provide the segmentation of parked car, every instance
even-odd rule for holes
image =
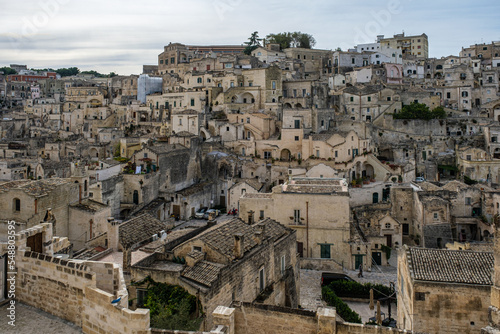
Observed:
[[[209,209],[204,213],[203,218],[208,220],[211,213],[213,212],[215,213],[215,217],[219,216],[220,214],[220,210],[216,209]]]
[[[354,281],[353,279],[346,275],[345,274],[337,273],[324,272],[322,273],[321,282],[321,286],[324,286],[329,284],[334,281],[340,281],[338,280],[345,281]]]
[[[199,209],[195,214],[195,218],[199,219],[203,219],[205,213],[208,208],[207,207],[203,207]]]
[[[424,182],[425,180],[425,178],[423,177],[416,177],[415,182]]]

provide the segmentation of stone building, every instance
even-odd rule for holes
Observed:
[[[435,333],[481,333],[481,328],[488,324],[488,310],[494,265],[494,255],[490,252],[479,252],[460,250],[441,250],[409,247],[403,246],[398,255],[398,325],[402,328],[416,332]]]
[[[214,323],[212,312],[220,305],[229,306],[235,300],[291,307],[297,307],[299,292],[299,269],[296,254],[296,232],[270,219],[266,219],[256,222],[251,220],[247,222],[235,218],[222,224],[218,224],[197,235],[193,236],[171,248],[166,244],[166,252],[153,254],[132,266],[132,278],[138,283],[148,276],[157,282],[179,285],[200,299],[206,317],[204,328],[209,330]],[[186,265],[176,264],[170,261],[174,258],[185,258]],[[141,290],[146,287],[139,284],[134,289]],[[138,300],[139,305],[144,301]]]
[[[83,333],[90,333],[98,331],[105,333],[150,334],[149,309],[138,309],[133,311],[128,308],[128,294],[122,269],[117,265],[110,263],[87,261],[76,261],[61,259],[57,254],[66,239],[53,236],[52,229],[52,223],[47,222],[33,226],[26,230],[20,231],[14,235],[16,275],[15,273],[15,301],[26,304],[72,323],[81,328]],[[3,238],[0,244],[0,254],[7,255],[8,244]],[[3,298],[5,290],[3,279],[0,285]],[[0,273],[5,279],[4,266],[1,267]],[[110,302],[120,299],[118,304]],[[4,262],[5,258],[1,257],[0,262]]]
[[[54,229],[60,237],[65,237],[69,236],[70,223],[69,214],[69,205],[76,203],[83,198],[84,185],[71,182],[70,179],[50,178],[52,179],[35,180],[21,180],[8,182],[0,185],[0,219],[4,221],[10,220],[14,220],[24,228],[28,228],[33,226],[44,220],[48,210],[51,209],[52,213],[56,220],[54,224]]]
[[[339,265],[350,269],[358,268],[361,263],[366,269],[371,267],[371,260],[365,260],[367,249],[365,245],[359,246],[351,242],[354,237],[350,229],[351,223],[349,200],[346,179],[308,178],[295,178],[282,185],[273,188],[272,193],[254,194],[247,193],[240,198],[240,218],[247,220],[252,218],[254,214],[260,217],[269,217],[297,231],[297,251],[301,257],[315,259],[318,263],[330,261],[332,266]]]

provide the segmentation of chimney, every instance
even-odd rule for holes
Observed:
[[[257,243],[257,244],[261,244],[264,239],[265,235],[265,225],[262,223],[255,225],[255,227],[254,238]]]
[[[115,221],[113,217],[109,217],[107,218],[108,222],[107,230],[108,244],[108,248],[110,248],[114,250],[114,251],[118,251],[119,241],[119,222]]]
[[[233,251],[235,259],[238,259],[243,257],[244,253],[244,249],[243,245],[244,239],[244,235],[241,233],[239,233],[234,235],[234,251]]]
[[[254,223],[254,211],[250,210],[249,212],[248,210],[248,224],[251,225]]]

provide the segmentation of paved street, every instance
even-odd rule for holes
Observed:
[[[327,305],[321,299],[321,275],[322,271],[303,269],[301,270],[300,303],[301,307],[308,310],[316,311],[318,307]],[[343,272],[360,283],[368,283],[381,284],[389,286],[389,282],[397,282],[397,268],[389,266],[374,267],[371,272],[363,272],[363,277],[358,278],[358,271],[346,270]],[[375,309],[370,311],[368,303],[356,302],[346,302],[349,306],[361,316],[363,323],[368,322],[370,317],[374,317]],[[392,303],[391,314],[391,318],[396,318],[397,312],[397,306]],[[383,305],[380,310],[388,317],[388,307]]]
[[[16,303],[16,318],[15,327],[9,326],[7,316],[9,311],[7,309],[7,305],[0,306],[0,333],[5,334],[13,333],[34,334],[77,334],[82,333],[82,330],[75,325],[40,310],[20,303]]]

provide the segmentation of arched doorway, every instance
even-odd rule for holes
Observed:
[[[281,160],[286,161],[290,161],[291,155],[290,151],[288,149],[284,149],[281,151],[280,158]]]
[[[255,100],[253,95],[247,92],[242,95],[242,99],[243,103],[254,103]]]
[[[373,166],[370,164],[365,164],[363,173],[366,178],[373,179],[375,174]]]

